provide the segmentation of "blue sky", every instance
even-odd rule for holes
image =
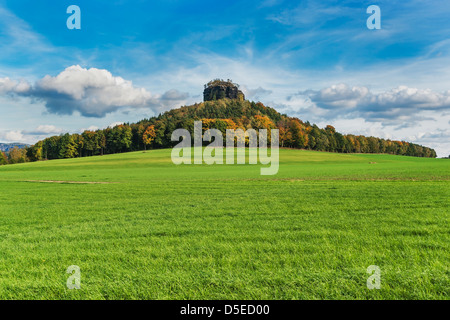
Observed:
[[[201,101],[203,84],[214,78],[232,79],[241,85],[248,99],[261,101],[284,113],[325,126],[332,123],[340,132],[370,135],[411,141],[435,148],[439,156],[450,155],[450,25],[450,4],[445,1],[289,1],[276,0],[256,1],[137,1],[50,1],[0,0],[0,141],[32,143],[49,135],[106,127],[114,123],[136,121],[182,105]],[[381,8],[381,30],[370,30],[366,28],[367,7],[374,4]],[[66,8],[77,4],[81,9],[81,30],[68,30]]]

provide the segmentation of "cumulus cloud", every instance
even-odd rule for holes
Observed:
[[[313,104],[319,108],[328,111],[324,114],[330,118],[343,117],[362,117],[369,121],[379,121],[385,124],[394,124],[399,125],[399,121],[408,121],[425,120],[425,118],[419,116],[419,112],[445,110],[450,108],[450,91],[440,93],[427,89],[410,88],[405,86],[401,86],[383,92],[375,93],[368,88],[355,86],[351,87],[345,84],[338,84],[317,91],[313,90],[301,91],[298,95],[307,97]]]
[[[260,100],[264,97],[269,95],[273,92],[270,90],[265,89],[260,86],[258,88],[254,89],[250,89],[244,86],[241,87],[241,88],[247,99]]]
[[[110,124],[109,123],[108,128],[113,128],[120,125],[124,124],[124,122],[114,122]]]
[[[21,80],[23,81],[16,81],[9,79],[11,78],[5,77],[7,78],[0,78],[0,94],[15,93],[19,94],[28,92],[31,88],[30,84],[28,82]]]
[[[152,106],[155,108],[162,109],[166,109],[185,101],[189,98],[189,93],[181,92],[177,90],[173,89],[172,89],[163,94],[162,96],[156,99],[154,99]]]
[[[98,117],[103,116],[107,113],[113,112],[123,106],[134,107],[145,107],[153,96],[143,88],[135,88],[131,82],[119,77],[115,77],[108,71],[94,68],[86,69],[79,66],[72,66],[67,68],[57,76],[53,77],[48,75],[36,83],[32,95],[45,100],[48,111],[59,114],[71,114],[75,111],[79,111],[82,115]]]
[[[33,130],[29,131],[22,131],[26,134],[31,135],[42,135],[55,134],[59,134],[64,132],[64,130],[53,125],[39,125],[38,127]]]
[[[441,129],[437,129],[437,130],[430,132],[424,132],[418,133],[414,136],[412,140],[419,140],[427,142],[444,141],[450,141],[450,130],[446,129],[447,130]]]
[[[144,88],[135,87],[132,82],[111,74],[108,70],[93,68],[87,69],[76,65],[67,68],[55,77],[48,75],[38,81],[32,86],[26,82],[13,81],[8,78],[0,79],[0,94],[13,94],[30,97],[36,100],[44,102],[48,112],[56,114],[69,115],[77,111],[82,115],[88,117],[102,117],[121,108],[151,108],[155,113],[175,107],[187,99],[189,95],[173,89],[161,95],[153,95]]]
[[[36,141],[52,135],[58,135],[62,133],[67,132],[66,131],[53,125],[40,125],[34,129],[30,130],[6,130],[0,131],[0,140],[8,142],[26,143],[31,144],[35,143]]]
[[[97,126],[90,126],[87,128],[82,128],[78,131],[81,133],[85,131],[95,131],[101,129]]]
[[[11,131],[6,131],[0,132],[0,138],[3,140],[10,142],[20,142],[24,141],[24,136],[21,131],[9,130]]]

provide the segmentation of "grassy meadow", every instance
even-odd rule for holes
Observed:
[[[450,160],[367,154],[339,154],[298,150],[280,150],[280,167],[277,176],[260,176],[260,165],[173,165],[169,149],[83,158],[0,166],[0,299],[450,299]],[[366,268],[374,264],[381,268],[381,290],[368,290]],[[81,269],[81,290],[68,290],[66,268],[77,264]],[[102,182],[98,183],[64,183],[43,181]]]

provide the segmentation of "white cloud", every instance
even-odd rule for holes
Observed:
[[[324,115],[328,118],[343,118],[348,117],[353,118],[359,116],[371,121],[380,121],[386,124],[399,125],[403,122],[413,122],[419,119],[421,112],[430,110],[437,111],[450,109],[450,91],[442,92],[436,92],[429,89],[421,89],[402,86],[385,91],[374,93],[369,88],[356,86],[352,87],[345,84],[334,85],[320,90],[310,90],[298,92],[298,95],[308,97],[313,104],[319,108],[327,111]]]
[[[40,125],[32,130],[8,130],[0,131],[0,140],[8,142],[14,142],[32,144],[39,140],[52,135],[58,135],[66,131],[53,125]]]
[[[97,126],[90,126],[87,128],[82,128],[78,131],[81,133],[85,131],[95,131],[99,129],[99,127]]]
[[[13,94],[30,97],[44,102],[48,112],[63,115],[70,115],[77,111],[83,116],[92,117],[102,117],[121,108],[150,108],[156,113],[176,107],[181,103],[185,102],[190,95],[173,89],[161,95],[153,95],[144,88],[135,87],[132,82],[121,77],[112,75],[108,70],[93,68],[87,69],[77,65],[69,67],[54,77],[48,75],[36,82],[34,86],[22,81],[18,82],[6,78],[0,79],[0,94]]]
[[[77,65],[69,67],[55,77],[47,75],[36,83],[32,95],[46,100],[46,105],[50,112],[65,114],[70,114],[77,111],[86,116],[103,116],[107,113],[112,112],[123,106],[134,107],[143,107],[147,105],[151,102],[152,96],[148,91],[143,88],[137,88],[133,86],[132,82],[119,77],[113,76],[109,71],[93,68],[89,69],[83,68]]]
[[[24,137],[21,131],[20,131],[10,130],[12,131],[8,131],[0,132],[0,138],[8,142],[22,142],[24,141]]]
[[[26,134],[31,135],[42,135],[55,134],[59,134],[64,132],[64,130],[53,125],[39,125],[38,127],[33,130],[29,131],[22,131]]]
[[[246,97],[246,99],[260,100],[265,97],[273,93],[271,92],[273,91],[265,89],[260,86],[258,88],[254,89],[247,88],[246,86],[241,86],[240,89],[242,90]]]
[[[0,94],[11,93],[17,93],[19,94],[24,93],[29,91],[31,87],[29,83],[23,80],[19,81],[12,80],[7,77],[5,78],[0,78]]]
[[[109,123],[108,128],[115,128],[113,127],[118,126],[124,124],[124,122],[114,122],[110,124]]]

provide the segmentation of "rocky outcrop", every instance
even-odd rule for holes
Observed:
[[[231,80],[226,81],[220,80],[214,80],[205,85],[205,89],[203,93],[204,97],[204,101],[212,101],[222,99],[232,99],[241,101],[245,101],[245,97],[242,91],[240,90],[238,85],[233,83]]]

